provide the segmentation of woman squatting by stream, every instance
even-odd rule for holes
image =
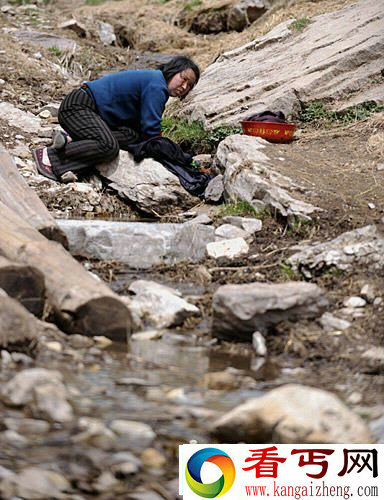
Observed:
[[[168,97],[184,98],[197,83],[200,76],[200,69],[189,57],[177,56],[154,70],[126,70],[85,83],[67,95],[61,103],[58,116],[59,123],[65,132],[59,131],[55,134],[52,146],[39,148],[33,152],[38,172],[48,178],[58,181],[66,172],[81,173],[89,172],[91,168],[100,163],[111,161],[118,155],[120,149],[125,150],[128,145],[161,135],[161,122]]]

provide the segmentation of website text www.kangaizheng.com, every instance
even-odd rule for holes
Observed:
[[[356,495],[360,498],[379,498],[378,486],[360,486],[352,489],[350,486],[337,486],[327,485],[323,480],[322,484],[305,486],[301,485],[291,486],[279,485],[274,481],[272,486],[253,485],[245,486],[245,497],[258,497],[285,498],[297,500],[315,498],[342,498],[347,500]]]

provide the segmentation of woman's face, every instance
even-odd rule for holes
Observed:
[[[170,96],[175,97],[182,97],[186,96],[196,83],[196,76],[194,72],[190,67],[174,75],[168,83],[168,89]]]

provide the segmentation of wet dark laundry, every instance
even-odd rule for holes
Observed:
[[[137,163],[145,158],[152,158],[159,162],[172,173],[178,177],[181,185],[193,196],[202,197],[209,182],[213,177],[211,174],[199,172],[192,165],[192,155],[184,152],[180,146],[169,139],[164,137],[154,137],[139,143],[128,145],[127,149],[134,157],[134,159]]]
[[[263,112],[252,115],[245,120],[250,121],[265,122],[280,123],[286,123],[286,118],[283,112],[279,111],[277,112],[273,112],[268,110]]]

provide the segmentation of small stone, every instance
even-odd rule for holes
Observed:
[[[37,115],[41,118],[46,119],[47,119],[51,117],[51,114],[49,110],[47,109],[46,109],[42,111]]]
[[[208,184],[205,190],[204,195],[205,200],[215,203],[220,201],[223,195],[224,189],[224,179],[221,174],[214,177]]]
[[[43,420],[34,419],[30,418],[19,418],[21,419],[13,418],[4,418],[4,423],[7,428],[18,433],[25,434],[45,434],[49,432],[50,427],[49,423]]]
[[[22,448],[28,445],[29,444],[27,439],[23,436],[17,432],[13,430],[6,430],[0,434],[3,440],[7,441],[10,445],[18,448]]]
[[[62,345],[59,342],[55,341],[49,341],[44,344],[48,349],[58,353],[61,353],[63,349]]]
[[[111,345],[112,343],[112,341],[108,338],[104,336],[94,336],[93,339],[98,347],[102,349],[103,349]]]
[[[343,301],[343,305],[348,308],[360,308],[366,306],[367,303],[366,300],[361,297],[357,296],[351,296]]]
[[[29,356],[26,356],[28,355],[21,353],[15,352],[11,355],[14,363],[27,366],[30,366],[34,364],[34,360]]]
[[[113,467],[116,466],[126,464],[132,464],[134,467],[136,472],[142,468],[142,463],[133,453],[126,451],[125,452],[121,452],[115,453],[108,458],[108,464]]]
[[[262,227],[262,221],[258,219],[254,218],[247,217],[233,216],[227,216],[223,218],[224,222],[235,225],[235,226],[239,227],[248,233],[252,235],[257,232],[261,231]]]
[[[371,209],[375,209],[376,207],[374,203],[370,202],[369,204],[368,202],[368,207]]]
[[[84,431],[78,434],[77,434],[72,438],[75,443],[86,443],[106,451],[111,450],[116,448],[117,438],[113,432],[104,425],[104,423],[97,419],[89,417],[81,417],[79,420],[79,428]]]
[[[364,309],[362,308],[346,307],[338,310],[337,312],[343,316],[352,318],[356,318],[364,316]]]
[[[40,112],[48,110],[50,114],[51,117],[56,117],[58,116],[58,112],[60,105],[60,104],[51,103],[42,107],[39,111]]]
[[[10,498],[14,496],[29,499],[45,499],[52,498],[59,499],[66,498],[65,492],[71,491],[71,485],[62,475],[56,472],[42,469],[37,467],[27,467],[19,473],[6,478],[1,484],[2,492],[6,498]]]
[[[130,340],[135,341],[139,341],[156,340],[160,339],[164,334],[167,330],[159,329],[160,330],[155,329],[153,330],[149,330],[141,332],[137,332],[131,335]]]
[[[118,483],[118,481],[113,474],[109,471],[104,471],[97,479],[93,484],[93,487],[99,492],[105,492],[114,488]]]
[[[14,15],[16,14],[16,12],[11,5],[5,5],[0,8],[1,12],[5,14]]]
[[[235,389],[239,387],[239,378],[235,375],[227,371],[222,371],[220,372],[209,372],[204,375],[202,380],[202,384],[204,388],[212,390],[231,390]]]
[[[67,400],[68,392],[63,384],[53,383],[48,383],[44,384],[41,384],[34,388],[35,403],[38,413],[56,422],[67,423],[73,420],[74,416],[72,407]]]
[[[167,460],[164,455],[163,455],[158,451],[154,448],[148,448],[142,452],[141,458],[143,463],[146,467],[153,468],[162,468],[167,462]]]
[[[373,302],[374,307],[375,306],[378,306],[382,304],[383,300],[381,297],[376,297]]]
[[[150,382],[146,380],[132,377],[123,377],[123,378],[116,380],[116,385],[137,386],[139,387],[156,386],[159,384],[155,382]]]
[[[325,331],[331,332],[332,331],[339,330],[343,331],[351,326],[351,324],[349,321],[335,317],[335,316],[328,312],[326,312],[320,317],[320,322]]]
[[[118,438],[117,442],[119,449],[144,449],[151,445],[156,436],[156,435],[150,426],[141,422],[119,419],[115,419],[110,423],[109,428],[116,434]]]
[[[104,46],[106,46],[114,44],[116,40],[116,35],[115,35],[113,26],[111,24],[101,21],[98,22],[99,28],[99,37]]]
[[[1,364],[5,366],[6,365],[12,363],[12,358],[11,354],[7,351],[5,350],[1,350]]]
[[[212,220],[207,214],[203,213],[185,223],[186,224],[202,224],[207,225],[212,223]]]
[[[68,340],[73,348],[76,349],[86,348],[92,346],[93,344],[93,340],[92,338],[77,334],[73,334],[73,335],[68,336]]]
[[[33,399],[33,390],[37,388],[40,384],[50,383],[54,385],[62,384],[62,377],[61,373],[55,370],[49,370],[41,368],[32,368],[21,371],[2,387],[1,392],[1,397],[6,404],[17,406],[25,405]]]
[[[365,299],[368,303],[373,303],[376,297],[376,294],[375,289],[372,285],[368,284],[367,284],[363,286],[360,292],[360,296]]]
[[[368,367],[374,372],[384,372],[384,347],[372,347],[364,352],[362,355],[362,359],[366,361]]]
[[[78,177],[75,173],[71,171],[67,171],[62,175],[60,177],[60,181],[63,183],[71,183],[76,182],[78,181]]]
[[[381,164],[378,164],[376,168],[377,168],[377,171],[384,171],[384,163],[379,163]]]
[[[249,246],[244,239],[240,237],[240,238],[229,239],[216,242],[208,243],[206,247],[208,256],[216,259],[224,257],[230,259],[234,259],[238,257],[243,256],[247,254],[249,250]]]
[[[83,25],[76,20],[75,19],[71,19],[69,20],[64,22],[58,25],[58,28],[63,29],[69,29],[73,31],[81,38],[85,38],[87,35],[87,31],[84,25]]]
[[[361,403],[362,399],[362,394],[358,392],[353,392],[348,396],[347,401],[348,403],[356,405],[357,404]]]
[[[267,355],[267,351],[266,342],[264,336],[259,332],[257,331],[253,333],[252,338],[252,343],[255,353],[259,356],[265,356]]]
[[[244,238],[245,241],[250,236],[247,232],[240,228],[234,225],[230,224],[224,224],[220,226],[215,230],[216,241],[219,241],[237,238]]]
[[[48,138],[51,142],[52,134],[52,128],[50,127],[40,127],[38,132],[38,136],[42,138]],[[46,113],[46,111],[43,111],[43,113]]]

